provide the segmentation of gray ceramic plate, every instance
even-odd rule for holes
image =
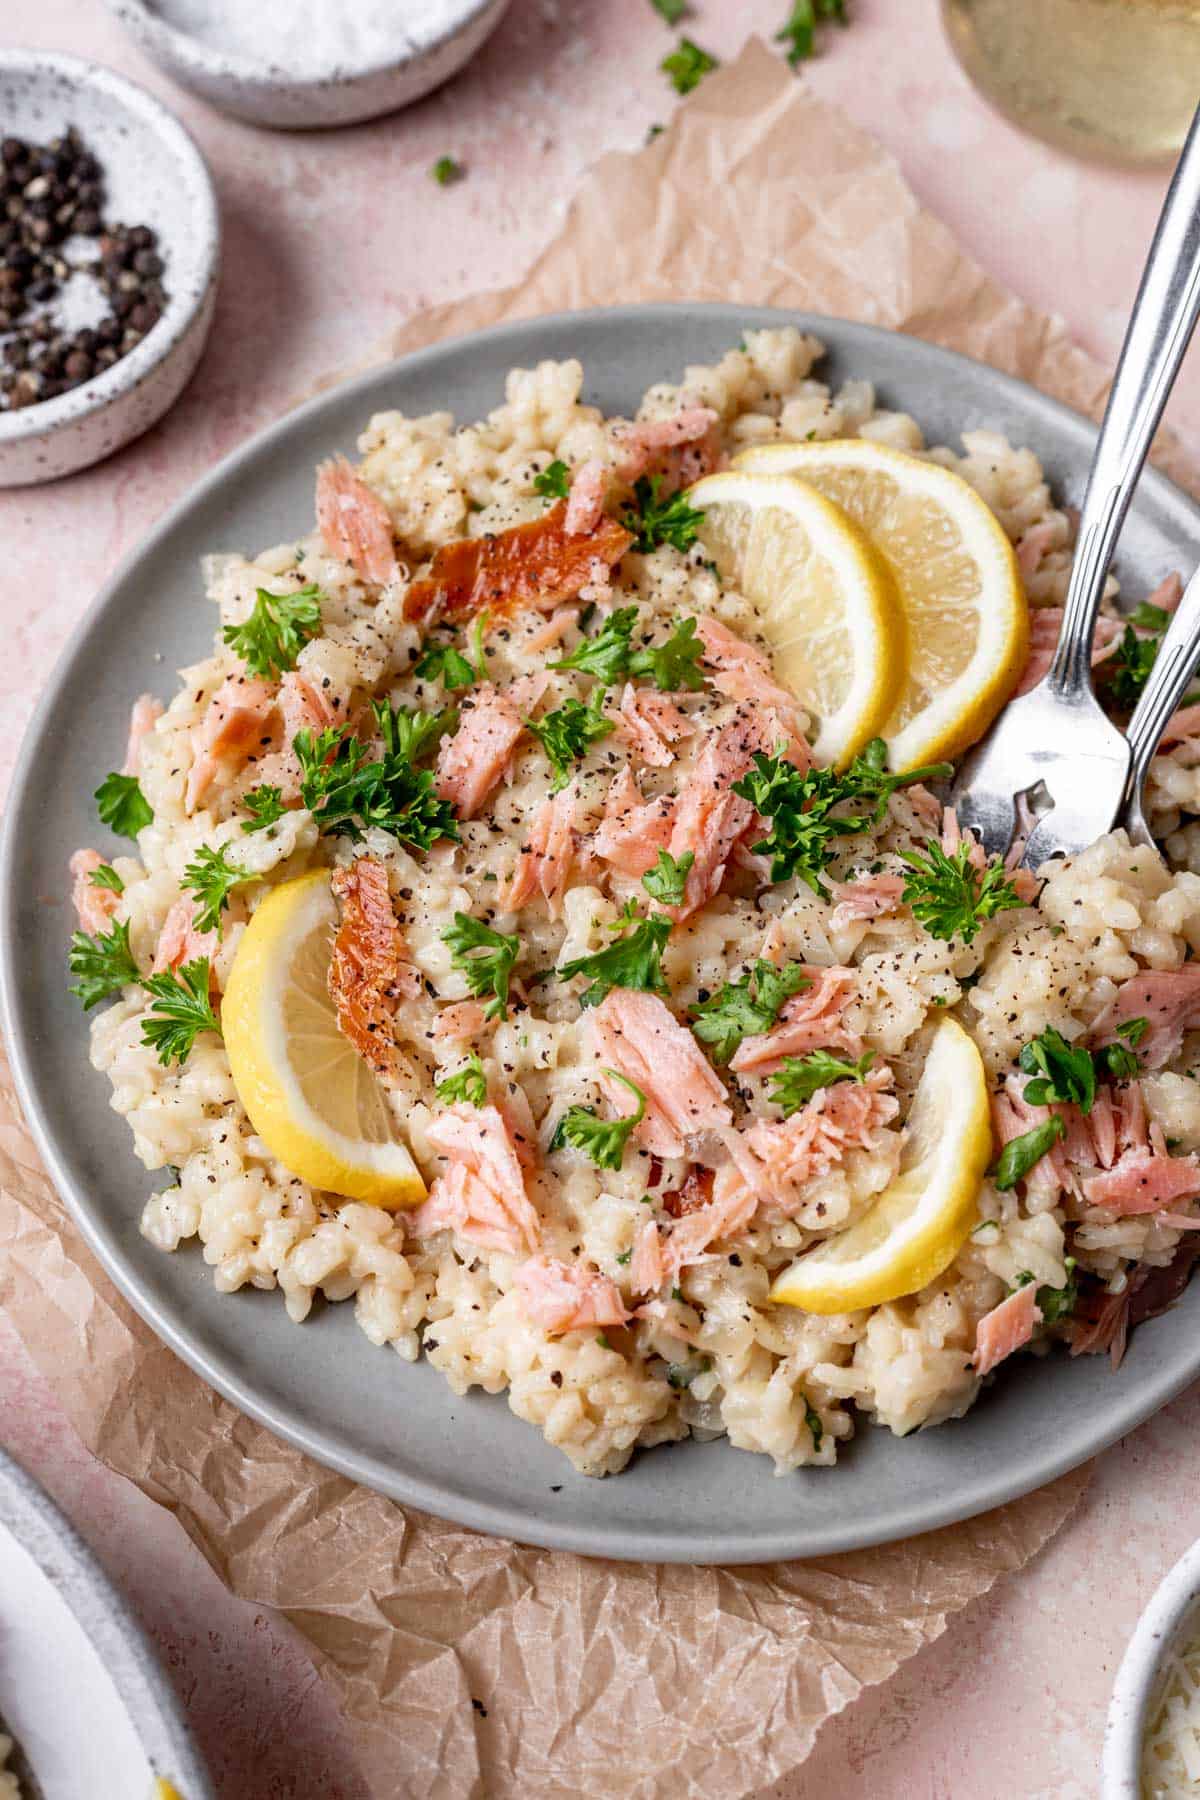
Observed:
[[[718,357],[747,327],[795,322],[830,345],[827,378],[871,377],[884,404],[913,412],[933,442],[955,441],[964,429],[994,427],[1037,450],[1060,497],[1078,504],[1094,438],[1093,426],[1020,383],[920,341],[827,319],[746,307],[633,307],[525,322],[424,351],[321,396],[240,449],[170,513],[100,595],[57,670],[28,733],[10,802],[0,875],[0,955],[4,1016],[24,1104],[51,1172],[93,1249],[135,1307],[187,1362],[243,1409],[323,1462],[398,1499],[469,1526],[535,1543],[626,1559],[735,1562],[824,1554],[892,1540],[966,1517],[1035,1488],[1083,1461],[1146,1418],[1200,1372],[1200,1287],[1173,1312],[1137,1332],[1118,1376],[1103,1358],[1018,1361],[963,1421],[904,1440],[865,1426],[835,1468],[776,1478],[767,1459],[694,1442],[641,1455],[618,1479],[584,1480],[498,1397],[456,1398],[433,1368],[407,1365],[367,1344],[348,1305],[322,1308],[301,1328],[289,1323],[278,1294],[218,1295],[198,1251],[161,1255],[138,1235],[145,1185],[124,1125],[108,1108],[108,1085],[87,1064],[85,1025],[63,975],[70,920],[65,866],[72,848],[97,839],[90,793],[121,753],[130,699],[143,689],[171,691],[170,670],[209,653],[215,617],[201,594],[196,562],[211,549],[250,550],[282,540],[311,520],[313,465],[339,448],[351,453],[364,420],[381,407],[419,414],[447,406],[469,421],[498,403],[508,367],[575,355],[583,359],[588,400],[628,414],[648,384]],[[1200,560],[1200,509],[1158,474],[1146,474],[1125,531],[1119,571],[1130,592],[1144,592],[1172,567],[1190,573]]]

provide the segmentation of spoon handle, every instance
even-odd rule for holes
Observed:
[[[1142,794],[1146,773],[1169,720],[1188,690],[1200,656],[1200,571],[1192,577],[1172,617],[1149,676],[1127,728],[1132,754],[1122,818],[1134,842],[1155,846],[1143,813]]]

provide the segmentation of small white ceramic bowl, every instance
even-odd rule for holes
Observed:
[[[364,121],[410,104],[453,76],[474,55],[499,22],[510,0],[393,0],[394,38],[386,54],[373,59],[351,52],[320,61],[310,44],[303,68],[297,66],[296,31],[304,22],[288,23],[290,0],[214,0],[205,32],[183,28],[165,0],[107,0],[110,8],[139,44],[175,81],[229,114],[252,123],[285,129],[329,128]],[[265,17],[274,12],[280,19],[278,60],[259,60],[244,52],[232,30],[222,36],[221,17],[237,4],[259,8]]]
[[[0,411],[0,487],[44,482],[77,471],[116,451],[149,428],[167,411],[193,373],[208,335],[216,294],[220,233],[216,199],[206,166],[195,144],[173,115],[141,88],[104,67],[71,56],[34,51],[0,50],[0,115],[5,133],[45,144],[73,123],[104,168],[107,193],[105,216],[128,225],[147,224],[159,235],[168,301],[160,319],[129,354],[85,384],[62,395],[16,411]]]
[[[1119,1669],[1110,1705],[1102,1753],[1101,1800],[1141,1800],[1140,1772],[1143,1736],[1161,1696],[1159,1682],[1167,1657],[1200,1634],[1200,1541],[1194,1544],[1167,1574],[1139,1619]]]

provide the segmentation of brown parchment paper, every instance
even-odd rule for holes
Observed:
[[[156,1341],[94,1264],[40,1166],[0,1060],[0,1302],[91,1449],[175,1514],[216,1571],[241,1596],[283,1612],[309,1640],[315,1660],[339,1696],[375,1797],[560,1796],[565,1800],[754,1794],[802,1764],[821,1723],[942,1633],[948,1621],[1005,1572],[1021,1569],[1066,1519],[1087,1485],[1086,1470],[981,1518],[890,1547],[821,1561],[736,1570],[623,1566],[503,1544],[406,1511],[319,1467],[229,1407]],[[917,203],[891,158],[836,110],[818,101],[762,43],[752,42],[737,62],[705,80],[657,141],[636,155],[607,155],[586,180],[561,233],[518,287],[433,311],[401,328],[381,355],[525,314],[641,299],[727,299],[808,307],[905,330],[985,359],[1094,414],[1102,402],[1106,375],[1049,320],[999,289]],[[1183,484],[1200,490],[1196,469],[1169,443],[1162,459]]]

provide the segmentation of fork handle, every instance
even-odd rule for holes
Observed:
[[[1122,815],[1136,841],[1152,842],[1141,811],[1141,796],[1146,774],[1168,722],[1190,685],[1200,654],[1200,571],[1192,577],[1173,615],[1127,729],[1132,754]]]
[[[1046,681],[1057,694],[1067,699],[1092,695],[1090,662],[1092,633],[1113,551],[1138,477],[1200,311],[1200,114],[1198,110],[1171,181],[1137,295],[1103,419],[1081,513],[1077,546],[1058,644]]]

